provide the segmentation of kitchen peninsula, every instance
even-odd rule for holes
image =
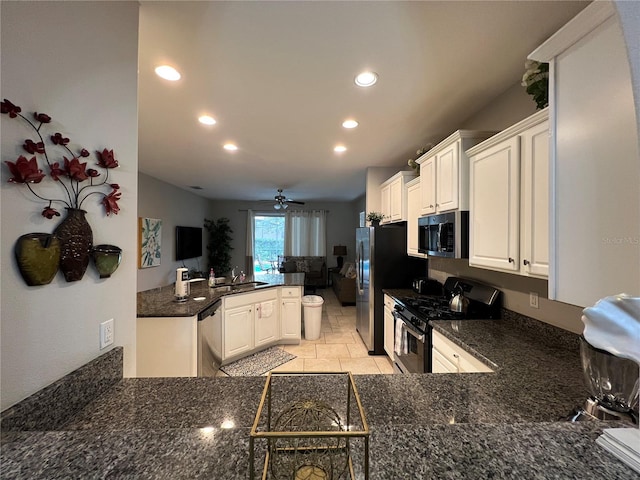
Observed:
[[[595,439],[613,423],[597,422],[568,423],[562,419],[588,395],[583,383],[576,335],[530,319],[506,316],[500,320],[473,320],[458,325],[445,321],[433,322],[434,329],[471,352],[491,360],[497,367],[494,373],[456,374],[362,375],[354,377],[371,432],[370,443],[370,479],[456,478],[463,479],[505,478],[593,478],[624,479],[638,478],[635,472],[595,444]],[[198,378],[122,378],[122,348],[116,348],[83,367],[79,372],[2,413],[2,442],[1,465],[3,478],[197,478],[248,479],[249,432],[266,379],[262,377]],[[89,394],[92,381],[94,395],[72,411],[69,400]],[[83,386],[69,392],[74,384]],[[304,376],[314,383],[314,376]]]
[[[213,367],[223,365],[278,343],[299,343],[301,336],[301,298],[305,273],[263,274],[259,281],[249,278],[243,281],[209,287],[206,281],[195,281],[191,283],[191,293],[185,301],[176,301],[172,285],[137,293],[136,360],[138,377],[180,377],[215,376],[217,369]]]

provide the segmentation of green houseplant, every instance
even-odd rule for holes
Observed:
[[[209,268],[213,268],[217,275],[221,275],[231,270],[231,250],[233,250],[231,243],[232,239],[231,235],[233,232],[229,225],[230,219],[223,217],[216,220],[205,219],[204,226],[209,233],[209,238],[207,246],[209,264]]]
[[[372,211],[367,214],[366,219],[368,221],[373,225],[378,225],[383,218],[385,218],[383,214],[378,212]]]

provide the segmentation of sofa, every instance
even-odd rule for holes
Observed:
[[[284,256],[279,269],[280,273],[305,273],[304,287],[309,289],[324,288],[327,286],[327,274],[326,257],[320,256]]]
[[[332,287],[337,298],[343,305],[350,304],[355,304],[356,300],[356,287],[355,268],[354,264],[346,263],[339,271],[336,269],[332,269],[331,275]]]

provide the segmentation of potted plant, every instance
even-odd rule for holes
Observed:
[[[208,254],[209,268],[213,268],[217,275],[223,275],[231,270],[231,250],[233,250],[231,243],[232,239],[231,234],[233,232],[229,225],[230,219],[222,217],[217,220],[213,220],[205,219],[204,226],[209,233],[209,240],[207,246]]]
[[[373,211],[374,212],[369,212],[366,217],[366,220],[370,222],[372,226],[376,226],[380,224],[380,222],[384,217],[385,216],[381,213]]]

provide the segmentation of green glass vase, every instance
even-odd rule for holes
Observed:
[[[20,236],[16,243],[14,251],[19,270],[25,282],[30,286],[46,285],[51,282],[58,270],[59,266],[61,250],[60,243],[57,237],[51,234],[45,233],[30,233]]]
[[[92,251],[92,257],[96,268],[101,278],[109,278],[116,270],[121,262],[122,254],[121,248],[113,245],[108,245],[95,245]]]

